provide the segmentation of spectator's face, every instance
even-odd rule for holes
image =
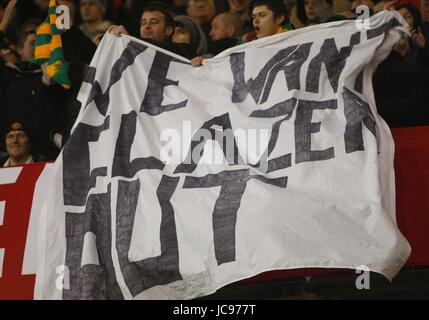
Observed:
[[[29,156],[31,147],[29,141],[28,137],[25,132],[21,131],[12,131],[6,135],[6,148],[8,153],[11,158],[16,159],[22,159]]]
[[[228,27],[225,22],[222,18],[222,16],[217,16],[212,22],[211,26],[211,30],[210,34],[209,34],[212,40],[215,41],[231,37],[229,33],[228,32]]]
[[[166,27],[165,22],[165,17],[161,12],[157,11],[145,11],[142,17],[141,23],[140,34],[141,38],[150,39],[157,42],[162,42],[168,38],[170,38],[174,31],[173,26]]]
[[[103,17],[103,13],[102,10],[98,4],[95,1],[91,0],[86,0],[82,2],[81,1],[80,9],[82,20],[85,22],[95,22],[101,19],[102,21]]]
[[[191,42],[191,38],[189,33],[185,27],[175,27],[175,30],[173,35],[172,40],[174,43],[179,43],[190,44]]]
[[[228,0],[229,5],[232,12],[245,12],[248,10],[249,4],[249,0]]]
[[[421,6],[420,10],[422,17],[422,21],[425,22],[429,22],[429,0],[422,0],[421,2]]]
[[[22,62],[23,61],[30,61],[34,58],[35,50],[35,46],[36,36],[35,34],[32,34],[28,35],[23,45],[23,47],[18,49],[18,52],[21,57]]]
[[[405,8],[401,8],[399,11],[399,12],[408,24],[411,31],[414,27],[414,24],[413,17],[409,11]]]
[[[284,16],[282,16],[275,18],[273,11],[269,10],[269,8],[265,5],[261,6],[258,6],[254,8],[252,15],[253,21],[253,25],[258,39],[270,36],[276,34],[276,33],[283,23],[285,19]]]
[[[317,19],[317,15],[314,7],[313,0],[306,0],[305,3],[305,9],[307,18],[309,21],[313,21]]]
[[[210,3],[204,0],[194,0],[189,2],[188,7],[188,15],[194,19],[197,23],[201,25],[204,24],[209,23],[215,14],[215,10],[211,5]]]

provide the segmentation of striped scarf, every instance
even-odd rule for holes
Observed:
[[[283,24],[277,31],[276,34],[278,34],[290,31],[295,30],[295,28],[293,24],[289,23],[287,23]]]
[[[56,24],[57,16],[56,11],[57,5],[56,0],[50,0],[49,7],[49,14],[45,21],[38,27],[35,48],[35,62],[41,65],[47,63],[46,72],[48,77],[56,82],[66,89],[70,89],[70,81],[68,75],[68,63],[65,61],[63,51],[61,34],[62,36],[62,31],[57,29]]]

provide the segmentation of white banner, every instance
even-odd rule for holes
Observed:
[[[83,106],[72,136],[55,166],[41,225],[36,292],[37,299],[188,299],[207,295],[228,284],[270,270],[305,268],[357,268],[363,266],[392,280],[409,258],[410,246],[397,227],[395,213],[395,194],[393,165],[394,145],[389,128],[377,114],[371,79],[376,66],[385,58],[399,38],[403,20],[397,12],[384,12],[371,18],[368,30],[351,20],[315,26],[263,39],[231,49],[205,62],[201,68],[192,68],[188,61],[133,38],[105,36],[93,60],[88,78],[80,93]]]

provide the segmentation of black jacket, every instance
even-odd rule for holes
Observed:
[[[55,99],[59,96],[57,92],[59,86],[47,86],[42,83],[42,72],[40,66],[26,62],[22,62],[16,65],[6,64],[0,60],[0,128],[1,136],[4,137],[5,132],[10,123],[14,121],[18,121],[26,123],[32,133],[32,144],[36,151],[46,155],[51,158],[56,156],[56,148],[52,145],[50,137],[55,127],[57,119],[57,114],[56,110],[61,102]],[[0,147],[4,148],[4,142],[1,138]]]
[[[374,75],[373,80],[374,90],[378,112],[390,127],[400,127],[424,125],[429,124],[428,118],[429,114],[429,79],[427,71],[419,66],[415,61],[403,58],[398,52],[392,51],[388,58],[379,66]]]
[[[67,137],[80,111],[80,103],[76,100],[81,86],[87,70],[87,66],[91,63],[93,57],[97,49],[95,44],[86,36],[82,32],[79,28],[72,26],[71,29],[63,33],[62,37],[64,56],[65,60],[69,63],[69,76],[71,83],[71,88],[68,90],[61,90],[63,91],[57,99],[62,101],[60,110],[59,108],[58,121],[56,131],[63,133]]]
[[[173,43],[170,39],[166,40],[162,43],[148,39],[143,38],[142,40],[149,43],[176,54],[186,58],[190,60],[191,59],[197,56],[195,51],[190,45],[186,44],[181,44]]]
[[[228,49],[237,45],[238,45],[238,40],[233,38],[227,38],[223,39],[214,41],[211,41],[209,48],[209,53],[215,56],[224,51]]]

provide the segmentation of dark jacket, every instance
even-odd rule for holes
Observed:
[[[224,38],[224,39],[213,41],[211,41],[209,48],[209,53],[215,56],[224,51],[237,45],[238,45],[238,39],[232,38]]]
[[[56,131],[64,134],[67,139],[69,133],[79,113],[81,105],[77,100],[77,97],[88,67],[90,64],[97,48],[95,44],[87,37],[82,32],[79,28],[72,26],[71,29],[63,33],[62,37],[64,56],[65,60],[69,63],[69,76],[71,83],[71,88],[68,90],[62,90],[62,92],[57,100],[61,99],[62,102],[59,110],[58,121]]]
[[[428,73],[414,61],[409,59],[404,58],[396,52],[392,51],[388,58],[379,66],[374,75],[373,80],[374,91],[375,95],[378,112],[390,127],[400,127],[415,126],[429,124],[428,118],[429,112],[429,82]]]
[[[166,40],[162,43],[148,39],[143,38],[142,40],[149,43],[176,54],[186,58],[190,60],[191,59],[195,57],[196,57],[196,53],[194,49],[189,45],[187,44],[183,44],[173,43],[170,39]]]
[[[410,42],[410,47],[409,58],[415,61],[420,67],[424,68],[429,71],[429,38],[426,38],[426,44],[424,48],[421,48],[416,45],[411,39]]]
[[[50,158],[56,156],[56,151],[51,142],[50,136],[57,120],[56,115],[56,106],[59,102],[54,99],[59,95],[54,92],[58,89],[54,86],[47,86],[42,83],[42,72],[40,66],[26,62],[22,62],[16,65],[10,64],[6,64],[0,60],[0,131],[2,136],[4,135],[6,128],[12,121],[20,121],[28,123],[33,134],[33,146],[37,152],[45,154]],[[4,141],[0,141],[0,145],[4,146]]]

